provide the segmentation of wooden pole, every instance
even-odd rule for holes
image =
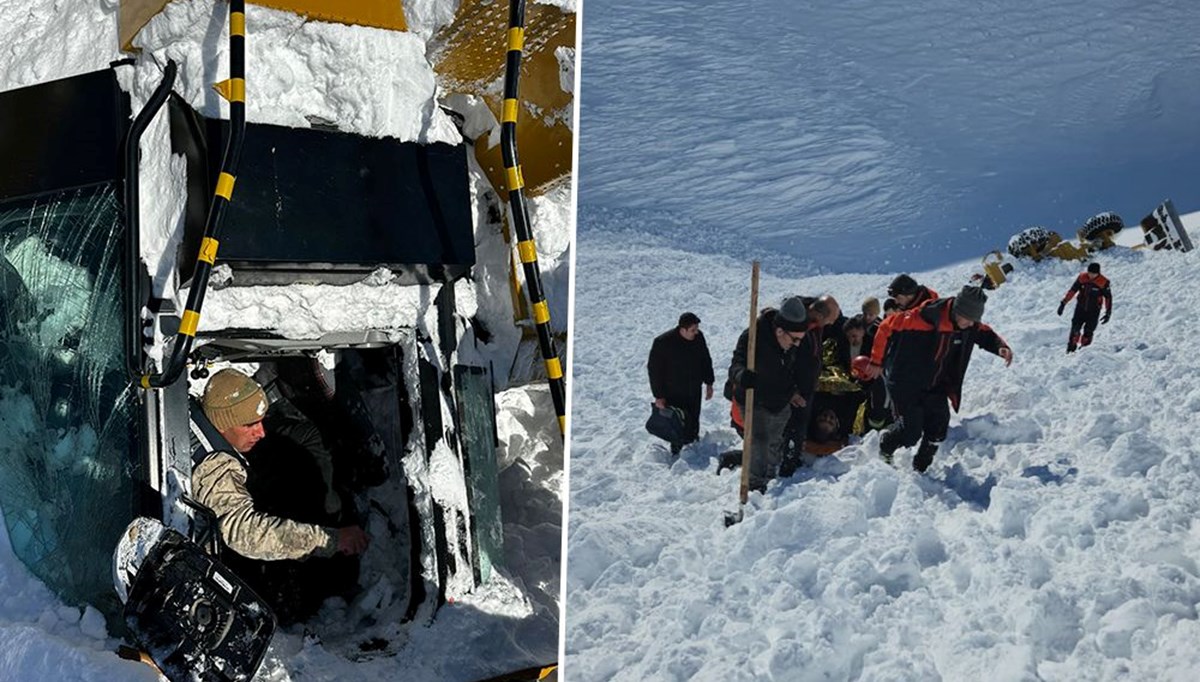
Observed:
[[[748,500],[754,411],[754,388],[748,388],[745,393],[742,465],[738,510],[736,520],[741,521],[744,506]],[[753,261],[752,270],[748,338],[747,370],[755,371],[756,347],[757,339],[758,295],[760,266],[758,261]]]

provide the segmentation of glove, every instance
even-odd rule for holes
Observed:
[[[1059,306],[1057,310],[1057,313],[1060,317],[1063,313],[1065,308],[1066,302],[1067,301],[1062,301]]]
[[[753,370],[747,369],[742,372],[740,383],[743,389],[751,389],[755,388],[757,381],[757,373]]]
[[[1111,315],[1111,311],[1109,311],[1105,313],[1106,314],[1102,317],[1101,322],[1101,323],[1106,325],[1109,320]]]

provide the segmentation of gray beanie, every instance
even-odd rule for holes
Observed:
[[[961,290],[959,294],[954,300],[952,311],[974,322],[981,322],[987,297],[981,287],[966,285]]]
[[[792,332],[805,331],[807,327],[807,309],[802,299],[796,295],[783,300],[775,318],[775,326],[786,331]]]

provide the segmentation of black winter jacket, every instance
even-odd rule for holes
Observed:
[[[647,367],[652,392],[655,398],[666,398],[694,394],[702,384],[712,384],[714,380],[713,364],[703,332],[698,331],[694,341],[688,341],[682,337],[677,327],[659,335],[654,339],[649,355]]]
[[[796,365],[797,355],[795,347],[784,352],[775,338],[773,320],[778,312],[773,308],[765,308],[757,320],[755,367],[757,382],[755,389],[755,407],[777,412],[787,406],[797,388]],[[743,372],[747,369],[749,334],[748,328],[739,337],[729,368],[729,379],[734,385],[734,397],[739,404],[745,405],[745,390],[741,382]]]
[[[883,366],[889,391],[941,389],[945,391],[956,412],[959,407],[963,381],[973,347],[977,346],[996,355],[1009,344],[986,324],[979,323],[965,330],[958,329],[953,323],[952,308],[955,297],[931,300],[918,309],[904,311],[886,319],[877,332],[872,352],[872,364]]]

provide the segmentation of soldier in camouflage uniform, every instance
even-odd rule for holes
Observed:
[[[315,521],[338,520],[320,473],[293,479],[310,481],[303,489],[279,490],[280,477],[254,465],[269,460],[256,458],[255,445],[265,438],[274,437],[292,446],[290,450],[275,449],[275,453],[322,449],[319,436],[312,424],[299,417],[297,412],[276,416],[281,410],[272,405],[268,416],[268,400],[262,388],[250,377],[232,368],[214,374],[205,389],[201,404],[205,416],[225,442],[194,464],[192,479],[194,498],[214,512],[229,564],[274,607],[281,623],[304,619],[321,601],[304,594],[304,609],[293,603],[303,595],[279,594],[285,584],[310,586],[321,577],[312,575],[324,558],[363,553],[370,540],[359,525],[330,526]],[[284,462],[270,465],[275,470],[294,468]],[[301,470],[305,463],[297,454],[294,467]],[[313,472],[318,471],[310,455],[307,463]],[[272,425],[270,437],[264,419]],[[293,586],[292,592],[306,588]],[[302,573],[308,576],[291,580]]]

